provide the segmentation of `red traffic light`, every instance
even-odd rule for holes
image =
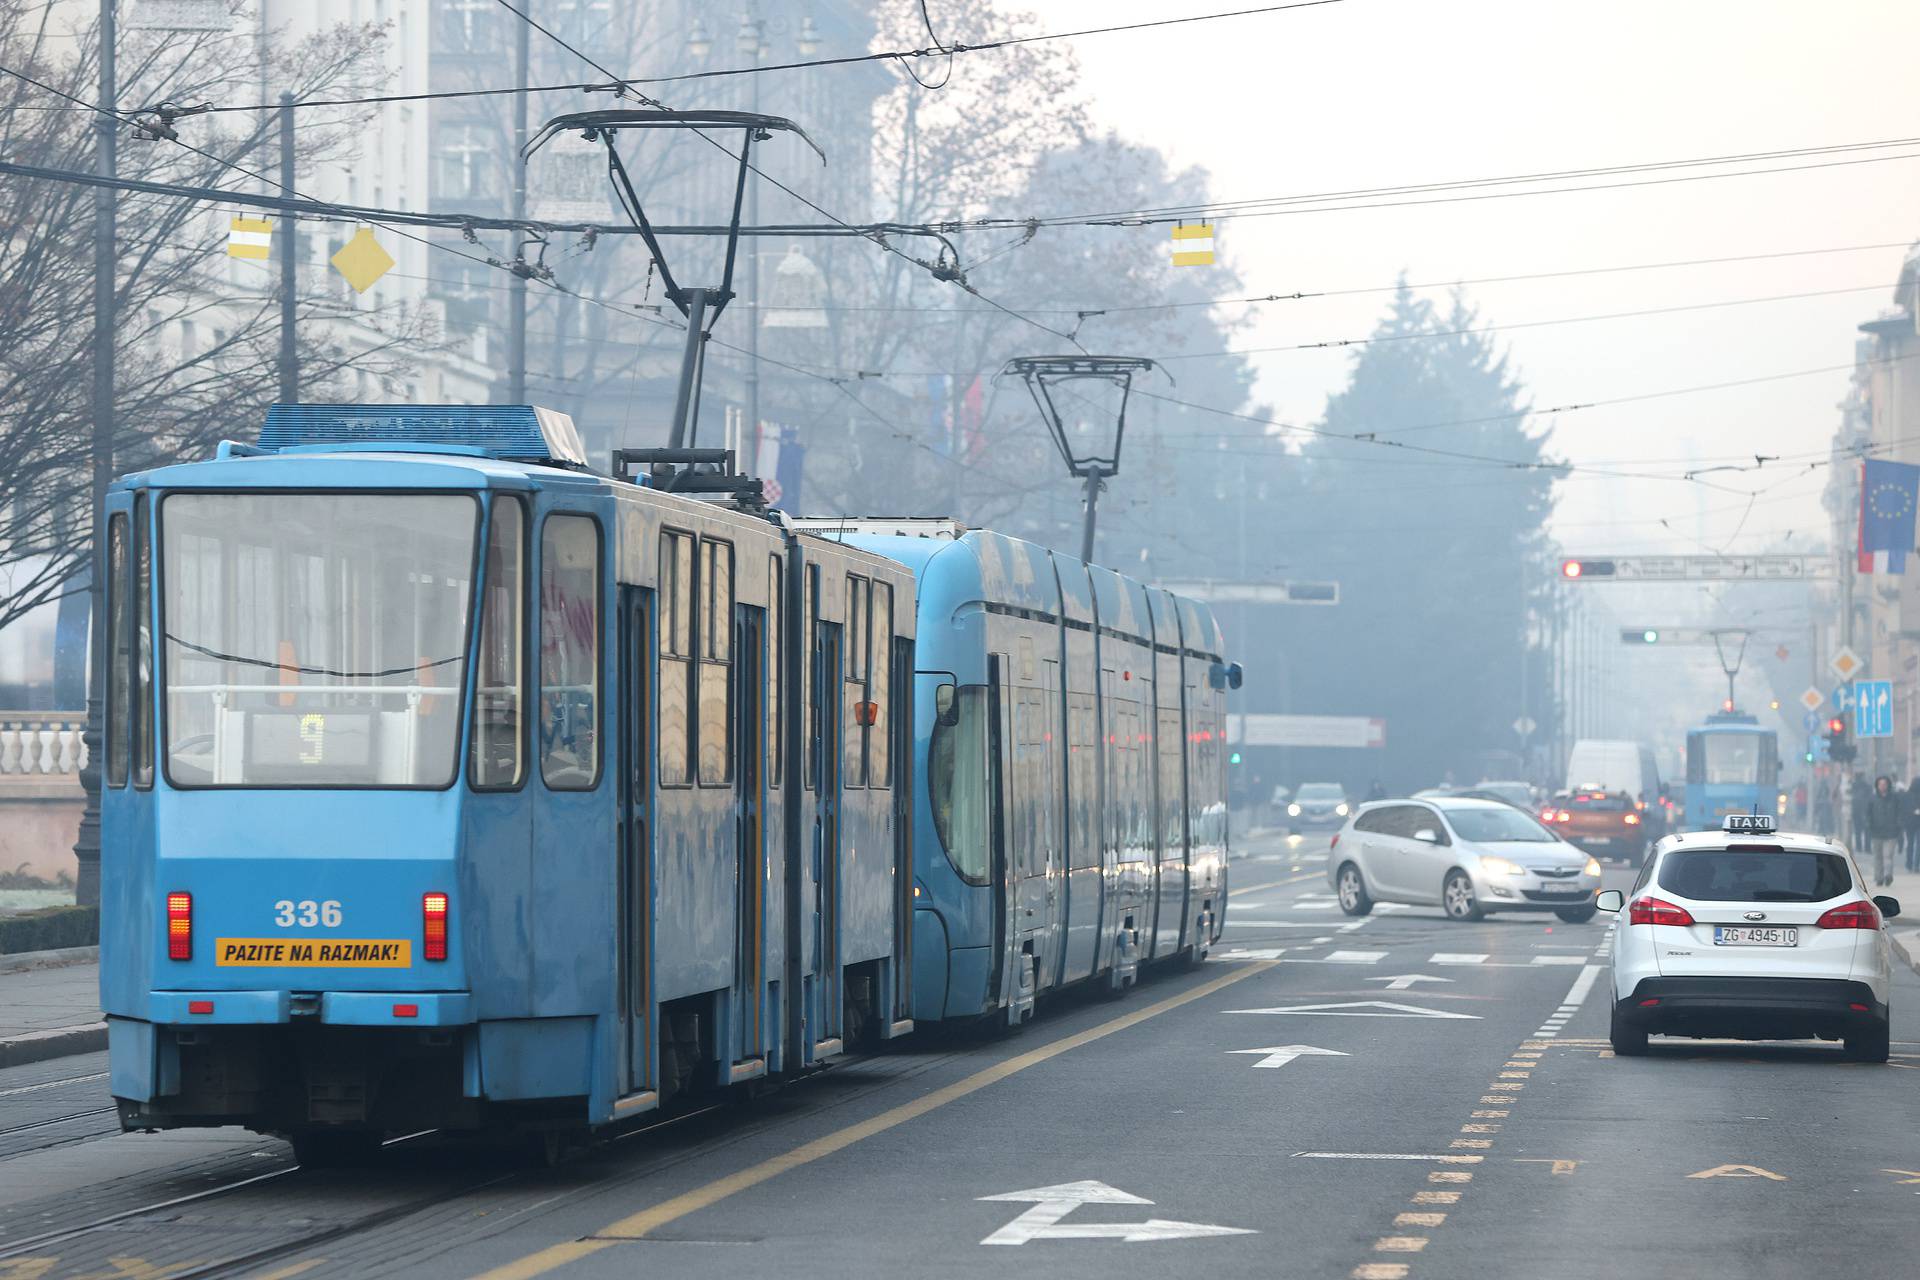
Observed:
[[[1613,577],[1616,572],[1616,563],[1611,560],[1577,559],[1567,559],[1562,562],[1561,571],[1564,578],[1571,580],[1596,577]]]
[[[1839,716],[1828,719],[1827,728],[1829,735],[1836,736],[1842,735],[1846,728],[1844,719]]]
[[[1571,579],[1580,577],[1583,571],[1582,561],[1574,560],[1563,561],[1562,572],[1565,577]]]

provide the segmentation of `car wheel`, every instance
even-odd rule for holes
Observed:
[[[1357,866],[1350,862],[1342,866],[1336,879],[1336,893],[1342,910],[1347,916],[1362,917],[1370,913],[1374,904],[1367,890],[1362,876]]]
[[[1845,1055],[1851,1062],[1886,1063],[1890,1055],[1890,1031],[1886,1023],[1846,1036],[1844,1040]]]
[[[1480,920],[1485,915],[1476,900],[1470,878],[1463,871],[1455,870],[1450,872],[1443,883],[1442,901],[1445,912],[1451,918],[1459,921],[1470,922]]]
[[[1645,1056],[1648,1052],[1648,1033],[1644,1028],[1631,1025],[1624,1020],[1617,1006],[1612,1011],[1610,1025],[1610,1039],[1613,1051],[1617,1057]]]
[[[1571,924],[1583,924],[1593,919],[1598,909],[1591,905],[1579,907],[1561,908],[1556,909],[1555,914],[1562,920]]]

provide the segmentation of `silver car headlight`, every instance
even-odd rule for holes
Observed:
[[[1348,815],[1349,811],[1349,806],[1343,802],[1336,806],[1335,810],[1336,814],[1343,817]]]
[[[1525,868],[1507,859],[1494,855],[1482,855],[1480,860],[1483,871],[1489,875],[1522,876],[1528,873]]]
[[[1288,816],[1298,817],[1301,813],[1301,806],[1297,803],[1290,803],[1287,807]]]
[[[1603,874],[1603,869],[1597,859],[1590,856],[1583,869],[1584,875],[1595,877],[1599,877]]]

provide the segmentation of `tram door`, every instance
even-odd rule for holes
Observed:
[[[767,1050],[763,1028],[765,985],[766,940],[765,917],[766,854],[762,768],[764,720],[761,710],[765,686],[763,671],[763,625],[760,610],[742,607],[734,624],[734,679],[736,683],[733,730],[737,846],[736,985],[741,1058],[760,1058]]]
[[[630,587],[621,589],[619,625],[621,743],[624,766],[620,772],[620,843],[618,885],[619,1006],[624,1029],[620,1092],[627,1095],[651,1087],[653,1079],[653,1005],[650,970],[652,882],[651,863],[653,608],[652,592]]]
[[[815,967],[816,1017],[813,1035],[816,1044],[837,1038],[842,1018],[839,930],[839,874],[842,739],[841,694],[842,680],[841,625],[816,620],[815,667],[810,691],[813,765],[818,784],[818,805],[814,833],[814,881],[818,927],[818,959]]]

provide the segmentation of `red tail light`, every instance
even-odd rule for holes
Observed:
[[[1629,826],[1634,825],[1638,825],[1641,821],[1640,815],[1636,812],[1630,812],[1624,815],[1624,823]]]
[[[1330,851],[1338,846],[1340,839],[1340,833],[1336,832],[1332,836],[1329,847]]]
[[[183,961],[192,959],[192,899],[190,893],[175,891],[167,894],[167,945],[168,959],[176,961]]]
[[[1634,900],[1628,907],[1630,925],[1692,926],[1696,921],[1684,908],[1649,895]]]
[[[1555,821],[1562,823],[1566,823],[1570,822],[1572,815],[1570,811],[1562,809],[1555,814]]]
[[[1824,929],[1855,929],[1878,930],[1882,925],[1880,913],[1871,901],[1858,900],[1832,909],[1818,918],[1815,926]]]
[[[443,961],[447,960],[449,899],[445,893],[429,892],[423,896],[423,959],[430,961]]]

